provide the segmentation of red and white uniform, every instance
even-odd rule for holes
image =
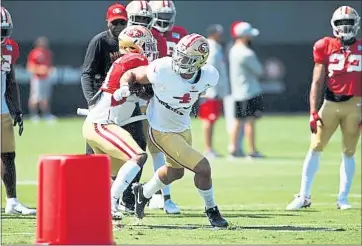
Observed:
[[[138,101],[138,97],[134,95],[122,99],[118,101],[115,99],[113,95],[116,90],[120,88],[120,79],[125,72],[136,67],[148,65],[148,61],[146,57],[142,55],[134,53],[124,55],[115,61],[108,72],[105,80],[100,90],[103,91],[97,103],[91,108],[87,117],[86,121],[94,123],[103,124],[117,124],[126,120],[131,117]]]
[[[151,31],[153,36],[157,41],[157,48],[159,52],[159,58],[161,58],[167,56],[167,42],[165,38],[156,30],[152,28],[151,27]]]
[[[345,50],[342,50],[342,46],[339,39],[330,37],[326,37],[319,40],[314,44],[313,51],[314,63],[324,64],[328,71],[328,75],[326,81],[327,88],[336,95],[355,96],[362,96],[362,79],[361,75],[362,67],[362,39],[358,39],[355,43]]]
[[[8,74],[11,70],[11,65],[16,63],[19,57],[19,47],[17,43],[12,39],[7,37],[1,47],[1,114],[5,114],[9,113],[8,105],[6,103],[5,97],[6,85],[6,81]]]
[[[187,35],[188,35],[188,33],[184,27],[174,25],[171,30],[168,31],[162,34],[165,39],[166,39],[167,43],[167,56],[172,56],[173,51],[176,45],[179,41],[182,38]],[[157,33],[158,31],[154,29]]]

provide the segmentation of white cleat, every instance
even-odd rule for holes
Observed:
[[[36,215],[36,209],[27,208],[27,207],[16,200],[12,200],[14,201],[7,201],[7,203],[5,209],[5,213],[8,214],[26,215]]]
[[[119,199],[116,198],[111,198],[111,211],[112,219],[116,220],[120,220],[124,217],[123,216],[122,212],[118,209],[118,204],[117,200]]]
[[[164,201],[164,208],[163,208],[166,214],[180,214],[181,212],[180,208],[170,199],[167,199],[169,200]]]
[[[348,202],[347,200],[339,200],[341,201],[337,201],[337,208],[341,210],[347,210],[352,208],[352,207]]]
[[[299,210],[303,208],[307,208],[311,206],[311,197],[307,197],[301,198],[298,194],[291,203],[290,202],[286,208],[286,210]]]
[[[150,208],[148,209],[163,209],[164,207],[164,198],[162,194],[154,194],[151,199],[148,207]]]

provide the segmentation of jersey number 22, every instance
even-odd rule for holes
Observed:
[[[329,61],[335,63],[330,63],[328,66],[328,77],[332,77],[334,73],[334,71],[340,71],[344,69],[346,61],[348,62],[346,69],[347,72],[361,72],[362,70],[362,66],[361,61],[362,63],[362,57],[361,55],[357,55],[351,54],[350,55],[346,57],[342,54],[333,54],[329,57]]]

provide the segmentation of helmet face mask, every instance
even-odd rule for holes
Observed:
[[[331,20],[331,24],[333,31],[334,36],[341,39],[343,41],[345,41],[353,39],[357,36],[358,31],[360,27],[360,18],[356,10],[348,6],[343,6],[341,7],[340,7],[334,12]]]
[[[157,30],[162,33],[164,33],[172,29],[174,25],[176,16],[176,10],[175,6],[173,2],[169,0],[154,0],[149,2],[149,3],[152,8],[152,10],[154,17],[153,27]]]
[[[11,16],[9,12],[3,7],[1,7],[1,43],[3,43],[4,42],[6,38],[10,37],[11,34],[13,29],[13,24]]]
[[[209,46],[207,40],[202,36],[198,34],[191,34],[182,38],[177,45],[172,55],[172,68],[175,73],[180,74],[192,74],[196,72],[204,66],[209,55]]]
[[[129,3],[126,8],[127,13],[128,17],[128,26],[136,25],[140,25],[145,27],[147,28],[151,28],[153,24],[153,16],[152,9],[148,2],[143,0],[139,1],[136,0]]]
[[[119,46],[119,50],[121,54],[134,53],[138,53],[143,55],[147,57],[150,62],[158,58],[157,41],[153,37],[151,31],[143,26],[136,25],[134,26],[130,26],[124,29],[120,34],[118,38]]]

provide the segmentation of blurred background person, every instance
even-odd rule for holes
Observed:
[[[222,98],[226,96],[227,92],[228,82],[228,77],[226,63],[222,45],[220,44],[223,42],[224,34],[224,29],[220,24],[215,24],[208,27],[206,31],[208,39],[210,49],[210,53],[207,62],[215,67],[219,72],[219,81],[216,87],[209,88],[206,92],[204,96],[200,99],[199,110],[199,117],[203,122],[202,129],[203,127],[205,150],[205,155],[208,159],[215,158],[220,156],[215,150],[212,143],[213,133],[215,123],[218,119],[221,113],[222,105]]]
[[[35,40],[34,48],[30,52],[27,59],[27,71],[31,74],[30,83],[30,94],[28,102],[29,111],[31,120],[35,122],[39,121],[39,117],[38,113],[40,112],[43,119],[51,121],[55,120],[55,116],[51,114],[51,110],[50,103],[52,92],[52,82],[50,78],[53,68],[52,62],[53,58],[52,52],[49,48],[48,38],[44,37],[40,37]]]
[[[232,24],[232,37],[235,41],[229,52],[229,67],[232,97],[235,101],[235,118],[232,132],[230,138],[230,157],[237,157],[236,153],[238,146],[238,140],[241,124],[244,122],[245,137],[248,142],[249,157],[256,158],[264,157],[259,153],[256,147],[255,138],[256,133],[255,126],[255,120],[260,117],[263,110],[262,99],[262,91],[259,80],[263,74],[263,67],[252,48],[251,45],[253,38],[259,35],[259,30],[252,27],[250,23],[244,22],[237,22]]]
[[[231,136],[233,131],[235,119],[236,119],[235,115],[236,115],[235,101],[232,95],[230,81],[229,79],[226,89],[227,90],[227,94],[223,99],[223,110],[226,127],[227,132],[229,136]],[[236,150],[233,156],[231,156],[232,158],[237,157],[245,157],[245,153],[243,148],[244,134],[244,124],[245,123],[241,122],[239,131],[238,138],[236,145]],[[229,52],[235,41],[236,40],[232,39],[225,45],[224,50],[225,54],[229,54]],[[229,153],[232,152],[233,148],[230,141],[229,143],[228,148]],[[229,73],[229,62],[227,58],[226,60],[227,68]]]

